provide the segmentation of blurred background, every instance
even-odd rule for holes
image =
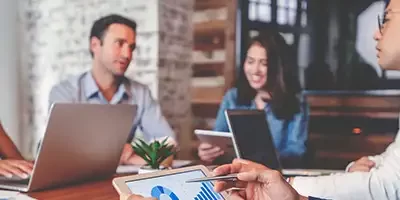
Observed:
[[[61,80],[89,69],[91,60],[88,49],[89,31],[94,19],[107,14],[116,13],[135,19],[138,24],[137,48],[127,76],[148,85],[162,106],[164,114],[178,135],[182,150],[180,157],[186,159],[196,159],[197,140],[193,133],[193,129],[212,129],[219,105],[226,90],[232,87],[245,54],[247,41],[264,29],[277,29],[290,45],[297,61],[299,77],[310,107],[308,153],[308,168],[344,168],[348,162],[363,156],[382,152],[393,139],[397,131],[400,103],[400,73],[391,71],[382,71],[377,64],[373,35],[378,26],[377,14],[383,15],[386,2],[381,0],[173,0],[130,1],[126,0],[88,0],[84,1],[68,0],[0,0],[0,42],[0,89],[2,96],[0,103],[0,118],[7,131],[24,155],[33,157],[38,139],[43,135],[49,106],[47,100],[50,88]]]

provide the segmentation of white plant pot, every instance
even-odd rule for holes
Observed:
[[[155,172],[166,169],[164,166],[160,166],[160,168],[158,169],[154,169],[147,165],[143,165],[145,166],[140,167],[138,171],[138,174],[142,174],[147,173]]]

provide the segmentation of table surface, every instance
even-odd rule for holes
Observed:
[[[127,172],[125,173],[119,173],[112,176],[111,177],[98,180],[95,180],[78,183],[50,189],[46,189],[41,191],[32,192],[28,192],[27,195],[33,198],[40,200],[44,199],[47,200],[65,200],[63,199],[86,200],[94,199],[99,200],[119,200],[119,195],[112,185],[112,180],[117,177],[133,175],[138,173]],[[206,166],[211,170],[217,166],[214,165]],[[187,166],[190,166],[199,164],[201,163],[194,162]]]
[[[33,198],[40,200],[44,199],[47,200],[58,200],[71,199],[78,200],[82,199],[88,200],[92,199],[101,200],[118,200],[119,196],[118,194],[112,185],[113,178],[117,177],[122,175],[116,175],[102,180],[90,181],[80,183],[72,185],[69,185],[57,188],[51,189],[47,189],[42,191],[32,192],[27,193],[27,195]]]

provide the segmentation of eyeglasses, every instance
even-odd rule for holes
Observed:
[[[400,10],[395,10],[391,9],[391,10],[385,12],[382,19],[379,14],[377,17],[378,23],[378,27],[381,34],[382,34],[383,25],[384,25],[386,21],[387,21],[386,16],[388,13],[388,12],[393,13],[400,13]]]
[[[378,27],[381,34],[382,34],[382,32],[383,26],[387,20],[386,19],[386,13],[387,15],[386,11],[382,19],[379,14],[377,17],[378,21]]]
[[[380,15],[377,16],[378,24],[378,28],[380,33],[382,34],[382,26],[383,24],[380,18]]]

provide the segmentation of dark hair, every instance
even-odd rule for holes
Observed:
[[[254,44],[258,44],[265,48],[267,53],[267,83],[261,88],[271,94],[271,98],[269,103],[275,116],[280,119],[291,119],[294,115],[300,111],[300,103],[297,94],[302,90],[298,79],[296,62],[292,55],[289,47],[282,36],[277,32],[269,30],[262,32],[257,36],[251,39],[249,43],[248,49]],[[237,103],[243,105],[250,105],[252,100],[256,97],[257,91],[250,86],[244,71],[244,63],[246,59],[244,57],[236,86],[238,90],[238,94]]]
[[[100,18],[101,19],[96,20],[93,25],[90,32],[89,41],[90,41],[92,37],[95,37],[102,41],[103,43],[103,39],[106,32],[108,28],[111,24],[121,24],[125,25],[129,27],[135,32],[136,32],[136,27],[137,25],[135,21],[127,18],[120,15],[115,14],[111,14]],[[93,58],[93,53],[90,48],[90,52]]]

